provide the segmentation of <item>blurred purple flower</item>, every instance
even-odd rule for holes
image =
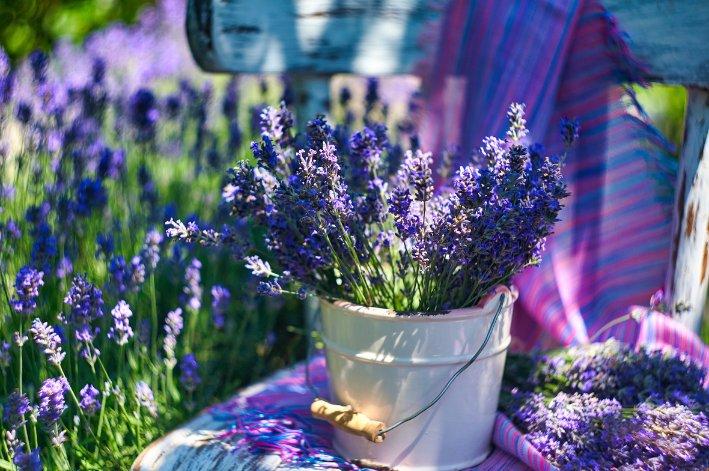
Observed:
[[[159,117],[159,112],[157,108],[157,102],[153,93],[149,90],[141,88],[130,98],[130,115],[131,123],[135,126],[136,134],[136,138],[139,143],[151,141],[155,137],[156,127],[156,123]]]
[[[198,374],[198,370],[199,366],[196,361],[193,353],[189,353],[184,355],[180,366],[182,374],[181,375],[180,380],[187,391],[194,392],[202,381]]]
[[[61,346],[62,342],[61,338],[56,334],[53,328],[46,323],[42,323],[38,318],[33,321],[32,327],[29,331],[32,333],[34,340],[40,347],[43,347],[43,353],[49,356],[47,360],[49,364],[60,365],[66,355],[62,350]]]
[[[231,299],[231,295],[228,289],[220,285],[214,285],[211,289],[213,322],[216,327],[220,329],[224,327],[224,316],[230,304]]]
[[[163,237],[155,228],[151,228],[146,235],[145,242],[141,251],[141,258],[146,261],[148,271],[151,272],[155,270],[160,259],[160,245],[163,241]]]
[[[43,277],[44,273],[25,266],[20,269],[16,277],[16,280],[14,285],[15,293],[10,303],[15,311],[20,315],[29,316],[33,315],[37,306],[36,299],[39,295],[39,287],[44,285]]]
[[[277,296],[282,294],[282,287],[278,284],[277,280],[270,282],[260,282],[257,288],[257,294],[261,296]]]
[[[129,305],[121,299],[111,312],[111,314],[114,320],[114,325],[106,336],[113,339],[120,346],[127,344],[129,339],[135,335],[129,323],[129,319],[133,315]]]
[[[147,409],[151,416],[155,418],[158,415],[157,404],[154,397],[153,392],[149,386],[143,381],[140,381],[135,383],[135,398],[139,406],[145,407]]]
[[[103,315],[101,306],[105,303],[102,298],[102,291],[88,281],[86,273],[79,274],[73,279],[71,288],[64,299],[64,303],[69,304],[69,313],[66,315],[61,315],[60,320],[75,327],[87,324]]]
[[[95,415],[96,411],[100,410],[101,406],[97,399],[99,392],[93,385],[87,384],[81,389],[80,394],[81,400],[79,405],[85,415],[90,416]]]
[[[12,460],[13,464],[17,467],[17,471],[41,471],[44,469],[42,463],[40,455],[40,449],[36,448],[27,453],[20,448]]]
[[[38,419],[45,427],[50,428],[57,422],[66,408],[64,395],[69,391],[70,387],[65,377],[62,376],[57,378],[48,378],[42,384],[37,394],[38,405],[39,405]]]
[[[73,265],[70,259],[65,256],[59,260],[56,270],[56,274],[57,278],[62,279],[65,277],[71,276],[73,272]]]
[[[29,413],[32,409],[27,394],[20,394],[18,389],[16,390],[8,396],[7,401],[4,407],[3,422],[7,422],[9,429],[16,430],[27,422],[24,418],[24,414]]]
[[[185,278],[186,286],[182,289],[187,299],[187,305],[194,311],[198,311],[201,307],[203,289],[200,284],[201,280],[201,276],[200,272],[202,265],[200,261],[194,258],[185,270]]]
[[[96,243],[98,249],[95,254],[96,259],[99,259],[102,254],[106,260],[110,260],[113,255],[115,249],[113,236],[110,234],[100,234],[97,236]]]

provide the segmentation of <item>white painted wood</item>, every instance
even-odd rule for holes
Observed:
[[[688,87],[685,127],[675,197],[675,205],[673,217],[673,235],[666,283],[669,305],[673,316],[696,333],[700,331],[709,283],[709,139],[709,90],[692,87]]]
[[[709,87],[709,1],[705,0],[603,0],[603,4],[615,17],[621,31],[626,32],[633,56],[648,65],[648,81]]]
[[[431,32],[431,23],[440,19],[449,0],[435,2],[421,0],[189,0],[187,30],[190,45],[197,61],[205,70],[250,73],[330,74],[349,73],[371,76],[414,73],[417,61],[425,56],[426,48],[436,45],[422,39],[422,33]],[[709,0],[607,0],[603,3],[617,19],[621,30],[628,33],[633,54],[648,65],[650,81],[709,87]]]
[[[408,73],[413,72],[415,63],[425,55],[424,46],[419,40],[421,32],[442,15],[442,9],[433,2],[425,0],[189,0],[187,30],[191,48],[197,61],[205,70],[247,73],[284,73],[313,75],[318,74],[352,73],[373,76]]]

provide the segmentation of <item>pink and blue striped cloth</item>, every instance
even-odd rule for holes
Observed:
[[[243,445],[252,447],[252,452],[276,452],[285,457],[293,455],[296,447],[305,450],[317,448],[317,454],[337,454],[329,445],[333,435],[332,425],[312,418],[309,410],[314,396],[306,386],[304,374],[304,365],[300,364],[286,376],[268,382],[254,394],[245,394],[209,409],[210,414],[217,419],[235,423],[247,414],[251,417],[257,416],[261,413],[267,417],[277,415],[289,418],[295,414],[300,422],[307,428],[309,432],[297,436],[295,442],[289,437],[280,444],[276,441],[263,440],[267,433]],[[553,471],[557,469],[542,456],[505,415],[498,414],[493,438],[494,450],[486,462],[472,469],[478,471]],[[326,399],[329,391],[327,370],[324,355],[318,355],[311,360],[309,370],[313,385]],[[294,463],[300,470],[310,467],[307,463]],[[268,423],[264,430],[270,433],[269,427]],[[231,433],[228,428],[223,437]]]
[[[627,314],[632,305],[648,305],[651,295],[663,285],[669,256],[674,178],[677,163],[660,148],[665,142],[646,121],[629,115],[626,104],[633,96],[631,86],[641,82],[641,66],[633,60],[615,19],[595,0],[453,0],[440,27],[441,40],[430,83],[429,116],[422,131],[422,148],[439,151],[450,143],[460,144],[466,156],[487,135],[503,136],[507,125],[505,111],[511,102],[525,103],[531,139],[546,144],[548,154],[564,152],[558,137],[560,117],[580,117],[580,137],[567,157],[563,174],[571,192],[552,237],[548,238],[541,267],[529,269],[514,280],[521,294],[515,308],[512,349],[521,350],[583,344],[609,322]],[[637,336],[638,326],[619,326],[628,342],[664,342],[675,336],[676,324],[663,320],[662,329],[653,331],[657,337]],[[701,348],[697,337],[690,348]]]

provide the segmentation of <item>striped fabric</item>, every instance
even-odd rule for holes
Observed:
[[[515,307],[513,349],[583,344],[606,323],[627,313],[629,306],[648,304],[650,297],[664,282],[670,239],[673,178],[673,161],[649,141],[663,143],[649,125],[627,113],[623,98],[629,96],[624,85],[640,81],[637,68],[613,19],[600,4],[591,0],[454,0],[441,27],[442,35],[440,52],[431,84],[430,114],[422,134],[423,148],[440,149],[452,142],[460,144],[466,153],[479,146],[484,135],[503,136],[506,128],[505,111],[511,102],[525,102],[531,138],[548,145],[547,153],[563,153],[557,127],[561,117],[580,117],[582,135],[567,157],[564,175],[571,192],[553,236],[548,239],[541,267],[530,269],[515,278],[521,296]]]
[[[310,405],[313,399],[312,394],[306,386],[304,375],[304,365],[302,364],[292,370],[274,379],[250,387],[239,396],[227,402],[207,409],[213,417],[229,422],[236,422],[246,414],[252,414],[256,411],[263,412],[285,411],[296,415],[310,428],[309,433],[329,444],[333,435],[333,429],[328,423],[311,418]],[[486,461],[473,469],[479,471],[556,471],[555,467],[545,460],[541,455],[526,439],[503,414],[498,414],[493,439],[495,449]],[[318,355],[311,360],[309,369],[312,382],[322,397],[327,399],[329,390],[327,370],[324,355]],[[334,455],[335,451],[326,445],[325,450]],[[272,442],[266,451],[277,449]],[[307,466],[300,465],[298,469],[303,469]]]

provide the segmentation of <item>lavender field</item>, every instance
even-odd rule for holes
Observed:
[[[207,77],[195,67],[184,38],[184,5],[178,0],[145,10],[137,25],[116,24],[88,36],[84,44],[57,43],[49,55],[37,50],[13,66],[0,50],[0,258],[2,290],[0,316],[3,421],[0,469],[127,469],[143,447],[203,408],[263,375],[292,363],[301,352],[301,305],[296,299],[256,298],[256,281],[230,260],[229,253],[183,244],[167,243],[164,222],[176,217],[199,222],[203,228],[220,227],[227,221],[228,210],[220,201],[227,168],[247,156],[251,136],[259,134],[259,115],[265,104],[277,105],[286,90],[279,77]],[[247,223],[236,221],[231,230],[245,232],[253,230]]]

